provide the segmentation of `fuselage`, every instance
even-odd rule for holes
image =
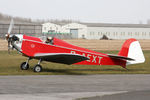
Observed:
[[[19,41],[14,41],[13,45],[15,48],[17,50],[23,54],[24,55],[33,58],[37,55],[40,54],[45,54],[49,53],[56,54],[61,53],[74,54],[78,54],[86,57],[90,59],[76,63],[74,64],[85,65],[118,65],[123,66],[126,62],[122,60],[119,61],[119,59],[113,59],[111,58],[106,54],[94,51],[79,47],[75,46],[64,41],[56,38],[53,38],[53,44],[48,44],[41,40],[40,38],[34,37],[23,35],[14,35],[19,38]]]

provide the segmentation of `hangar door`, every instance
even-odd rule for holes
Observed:
[[[72,36],[72,38],[78,38],[78,29],[70,29],[70,32]]]

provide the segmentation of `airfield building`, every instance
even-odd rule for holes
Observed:
[[[94,23],[72,23],[63,25],[59,25],[51,23],[46,23],[42,25],[42,32],[45,33],[50,32],[68,34],[68,33],[71,34],[72,38],[76,38],[93,39],[101,39],[104,35],[110,39],[126,39],[130,38],[143,39],[150,39],[150,25],[144,24],[112,24]]]

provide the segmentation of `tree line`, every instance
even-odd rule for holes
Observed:
[[[24,24],[42,24],[48,22],[49,22],[57,24],[66,24],[74,22],[78,22],[79,24],[80,21],[68,19],[58,20],[60,19],[33,19],[29,18],[17,17],[13,17],[13,18],[15,22],[15,23]],[[12,16],[0,13],[0,23],[6,24],[10,23],[10,21],[12,17]]]

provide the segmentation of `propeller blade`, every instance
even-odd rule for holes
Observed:
[[[14,26],[14,22],[12,17],[8,30],[8,32],[5,36],[5,37],[8,42],[8,52],[10,55],[11,43],[12,40],[10,35]]]
[[[8,40],[8,54],[10,54],[10,42]]]
[[[10,34],[14,25],[14,22],[12,17],[10,24],[8,31],[8,34]]]

